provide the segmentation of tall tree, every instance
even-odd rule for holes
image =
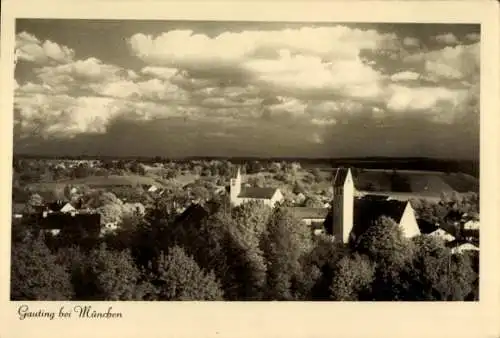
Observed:
[[[229,269],[228,274],[228,278],[225,283],[226,297],[234,299],[256,300],[261,298],[265,286],[266,272],[266,264],[262,250],[259,244],[265,230],[266,224],[271,213],[271,209],[263,204],[250,202],[234,208],[228,216],[231,219],[225,223],[228,234],[227,249],[228,265]]]
[[[23,240],[13,243],[11,253],[11,300],[38,300],[42,301],[55,300],[70,300],[73,294],[70,277],[63,266],[57,263],[56,258],[50,251],[46,245],[42,236],[34,237],[28,234]]]
[[[330,299],[338,301],[355,301],[362,300],[369,295],[372,281],[373,282],[375,271],[374,264],[367,258],[355,253],[352,255],[346,255],[335,265],[332,282],[330,288]]]
[[[167,251],[169,253],[160,255],[157,268],[152,279],[153,283],[159,290],[158,296],[158,300],[223,300],[223,294],[219,282],[217,281],[213,272],[204,272],[197,264],[193,257],[186,254],[182,247],[174,246]]]
[[[84,300],[105,300],[109,301],[124,300],[137,300],[141,299],[140,286],[140,272],[134,263],[129,251],[116,251],[108,250],[105,245],[101,245],[100,247],[91,251],[89,256],[84,259],[75,259],[72,263],[73,282],[75,286],[76,298]]]
[[[468,256],[461,254],[452,254],[449,248],[444,245],[444,242],[439,239],[424,235],[414,239],[416,249],[412,262],[407,269],[411,287],[406,298],[409,300],[430,300],[434,301],[441,300],[464,300],[474,288],[473,284],[477,277],[472,267]]]
[[[372,297],[376,300],[397,300],[401,298],[408,287],[405,279],[402,279],[402,272],[404,267],[411,261],[413,253],[413,247],[411,242],[403,237],[402,231],[398,224],[388,217],[382,216],[361,235],[354,249],[359,253],[366,255],[370,260],[376,264],[375,275],[375,279],[372,285]]]
[[[272,214],[262,241],[262,247],[267,265],[267,298],[274,300],[292,300],[296,296],[292,290],[292,283],[294,279],[301,275],[302,267],[300,263],[302,257],[310,252],[312,248],[312,241],[310,229],[306,227],[297,219],[293,217],[288,208],[278,206]]]
[[[323,208],[324,204],[317,196],[318,195],[308,195],[304,201],[303,205],[304,207],[317,208]]]

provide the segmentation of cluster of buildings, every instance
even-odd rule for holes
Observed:
[[[55,202],[29,207],[33,209],[23,213],[19,213],[19,209],[14,215],[14,221],[24,222],[33,226],[32,230],[39,231],[50,234],[58,238],[63,238],[73,243],[84,244],[92,243],[101,236],[102,231],[101,222],[101,215],[93,209],[81,208],[80,202],[73,202],[55,201]]]
[[[355,242],[364,231],[383,216],[389,217],[397,223],[406,239],[423,234],[440,238],[456,252],[468,250],[479,251],[479,221],[469,219],[463,215],[450,215],[451,222],[447,222],[448,226],[427,223],[417,218],[416,214],[409,200],[393,199],[390,195],[368,194],[357,191],[351,169],[347,168],[340,168],[335,173],[332,184],[333,190],[333,199],[320,208],[293,206],[289,207],[292,213],[306,225],[316,235],[327,235],[334,241],[344,243]],[[118,223],[103,223],[102,217],[97,211],[82,207],[81,201],[73,202],[56,201],[56,202],[37,207],[35,211],[28,215],[42,229],[56,235],[63,233],[81,237],[97,237],[117,229]],[[252,187],[244,183],[239,167],[231,178],[228,191],[231,206],[236,206],[253,201],[258,201],[272,208],[285,199],[279,188],[263,187]],[[161,196],[165,191],[160,187],[152,185],[144,188],[151,196]],[[122,203],[132,210],[136,209],[144,215],[145,207],[138,203]],[[187,217],[191,211],[197,209],[184,206],[178,210],[181,214],[180,219]],[[23,213],[14,211],[13,215],[14,219],[23,217]],[[456,229],[460,229],[460,233],[457,233]]]
[[[453,227],[461,230],[469,235],[460,234],[460,240],[451,228],[436,224],[429,224],[418,219],[410,201],[406,200],[392,199],[390,195],[385,196],[380,194],[372,195],[357,192],[351,170],[347,168],[341,168],[336,171],[333,181],[333,198],[329,207],[318,208],[298,207],[291,207],[292,213],[307,225],[311,227],[314,234],[327,234],[335,241],[345,243],[355,241],[365,230],[382,216],[389,217],[397,223],[406,238],[410,238],[423,234],[440,238],[450,246],[454,252],[461,252],[467,250],[479,251],[478,243],[474,243],[474,239],[478,238],[479,222],[462,219],[453,221]],[[273,207],[284,199],[279,189],[250,187],[243,186],[241,174],[238,169],[236,174],[231,180],[229,189],[231,205],[237,206],[250,201],[260,201],[266,205]]]

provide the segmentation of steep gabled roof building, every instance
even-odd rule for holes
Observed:
[[[269,206],[273,208],[275,204],[283,199],[283,196],[281,192],[278,188],[262,187],[242,187],[242,179],[241,175],[240,168],[237,168],[235,174],[231,180],[229,189],[230,191],[230,197],[231,205],[237,206],[250,201],[260,201]]]
[[[382,216],[386,216],[392,219],[401,227],[404,236],[410,238],[420,234],[420,230],[416,220],[415,213],[410,203],[380,198],[372,198],[369,196],[362,198],[356,198],[355,195],[356,190],[351,170],[348,168],[340,168],[334,173],[333,184],[334,193],[333,195],[332,208],[328,214],[325,221],[325,226],[327,233],[333,235],[336,241],[347,243],[359,237],[368,227],[372,225]]]

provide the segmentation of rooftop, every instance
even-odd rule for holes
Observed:
[[[300,207],[292,207],[291,210],[295,217],[302,219],[324,219],[328,216],[329,209],[325,208]]]
[[[396,223],[400,222],[407,204],[409,202],[404,202],[393,200],[381,200],[360,198],[362,199],[355,199],[354,204],[354,208],[353,233],[357,236],[363,233],[366,229],[377,221],[382,215],[393,219]],[[332,212],[329,210],[325,222],[326,227],[329,232],[332,231]]]
[[[240,198],[266,199],[271,199],[275,193],[277,189],[275,188],[271,188],[267,187],[263,188],[257,187],[242,187],[240,194],[237,196]]]

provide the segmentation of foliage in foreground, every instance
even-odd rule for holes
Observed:
[[[439,240],[425,236],[420,236],[411,240],[405,239],[392,219],[383,217],[374,224],[350,247],[330,242],[328,237],[312,237],[310,231],[282,206],[271,210],[262,205],[250,204],[233,209],[222,207],[201,218],[187,219],[179,223],[174,216],[163,208],[152,210],[147,216],[128,219],[119,233],[105,237],[100,244],[92,248],[80,247],[74,243],[60,243],[56,246],[42,236],[36,236],[27,231],[16,231],[13,237],[11,273],[11,299],[16,300],[251,300],[324,300],[347,301],[398,300],[478,300],[478,258],[462,254],[454,254]]]

